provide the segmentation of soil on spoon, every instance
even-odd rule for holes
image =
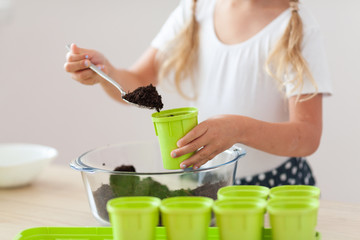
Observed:
[[[158,93],[155,87],[151,84],[150,85],[142,87],[140,87],[131,92],[129,92],[123,96],[124,99],[130,102],[146,108],[152,109],[156,109],[157,113],[158,112],[163,108],[162,98]]]

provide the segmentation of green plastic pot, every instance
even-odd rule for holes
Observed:
[[[232,185],[234,186],[229,186],[223,187],[218,190],[217,196],[218,200],[220,200],[232,198],[253,198],[251,197],[260,198],[265,200],[268,198],[269,192],[269,188],[263,186],[251,185]]]
[[[153,197],[147,197],[121,197],[112,199],[107,202],[107,209],[109,214],[110,222],[112,226],[113,230],[113,234],[114,240],[155,240],[155,235],[156,227],[159,221],[159,208],[161,201],[159,198]]]
[[[269,214],[270,223],[272,230],[273,239],[280,240],[312,240],[316,239],[316,229],[318,212],[319,204],[319,200],[314,198],[275,198],[269,200],[267,210]]]
[[[216,217],[216,223],[219,229],[219,235],[221,240],[234,240],[241,239],[262,240],[263,232],[264,220],[264,216],[266,209],[266,200],[259,198],[230,198],[226,199],[220,200],[215,201],[213,209]]]
[[[195,153],[189,153],[179,157],[175,158],[171,158],[171,152],[177,148],[177,141],[187,134],[188,132],[198,124],[198,109],[191,107],[187,107],[185,108],[181,108],[166,110],[158,112],[152,114],[152,120],[154,124],[155,132],[158,137],[164,169],[180,169],[180,163],[188,158]]]
[[[208,240],[208,228],[210,224],[211,220],[212,206],[214,201],[210,198],[204,197],[173,197],[162,200],[160,208],[161,210],[162,222],[166,229],[168,240]]]
[[[320,195],[320,190],[318,187],[306,185],[282,185],[284,186],[279,186],[271,188],[269,193],[270,199],[277,198],[312,198],[319,199]]]

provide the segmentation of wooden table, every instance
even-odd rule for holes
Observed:
[[[0,189],[0,238],[6,240],[10,240],[14,238],[16,234],[27,228],[46,226],[101,226],[91,214],[90,209],[80,173],[65,166],[50,165],[38,178],[32,185],[24,187],[12,189]],[[321,200],[319,213],[317,230],[321,233],[323,240],[345,240],[360,239],[360,204],[353,204],[327,201]]]

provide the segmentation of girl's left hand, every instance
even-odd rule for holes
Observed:
[[[199,124],[195,127],[177,142],[178,149],[172,151],[171,155],[173,158],[182,156],[182,155],[196,151],[196,153],[186,160],[179,165],[183,169],[192,165],[194,169],[198,169],[202,165],[213,158],[220,153],[228,149],[236,143],[236,135],[238,131],[238,127],[233,120],[234,116],[230,115],[221,115],[209,119]]]

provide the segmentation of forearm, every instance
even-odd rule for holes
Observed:
[[[198,152],[180,164],[184,168],[192,165],[197,168],[236,143],[241,143],[248,146],[262,151],[281,156],[295,157],[302,156],[307,156],[315,152],[319,145],[322,129],[322,95],[318,94],[309,100],[301,102],[296,102],[296,96],[289,98],[289,121],[277,123],[262,121],[252,118],[240,115],[219,115],[208,119],[200,123],[176,143],[179,147],[171,152],[173,157],[178,157],[191,152],[197,151]]]
[[[266,152],[277,155],[286,156],[307,156],[315,152],[319,146],[321,135],[321,125],[308,122],[302,122],[300,121],[276,123],[266,122],[242,116],[232,116],[233,125],[236,130],[236,141],[244,144],[250,147]]]
[[[150,84],[157,85],[157,68],[155,60],[156,53],[156,49],[149,48],[140,58],[130,69],[121,69],[113,67],[107,60],[106,64],[108,71],[109,76],[113,78],[123,89],[126,92],[134,91],[137,87],[146,86]],[[101,81],[101,84],[105,91],[113,98],[119,101],[122,101],[120,92],[113,86],[106,81]]]

